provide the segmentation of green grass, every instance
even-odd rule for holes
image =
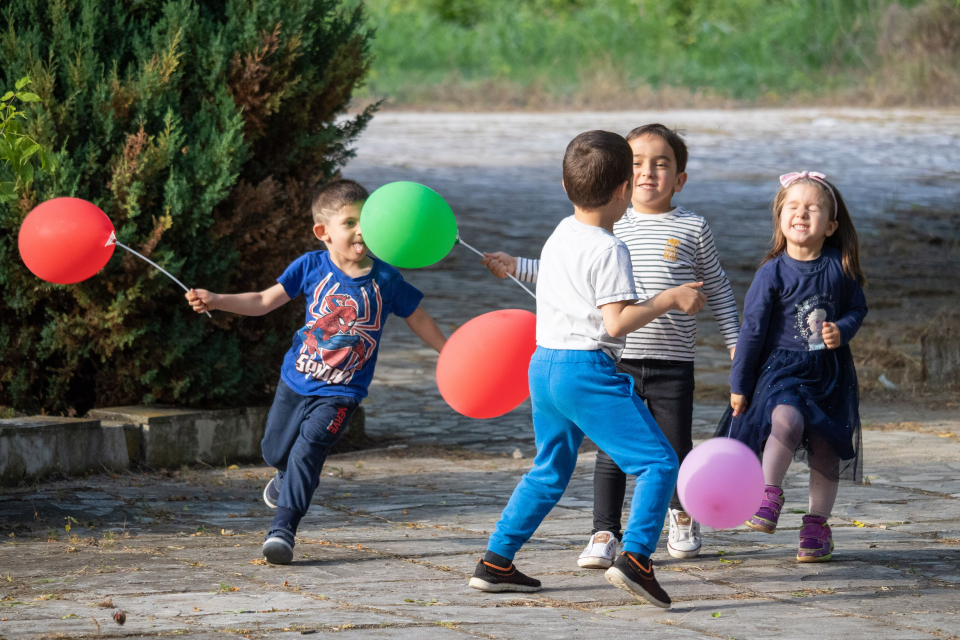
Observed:
[[[877,33],[889,0],[600,0],[366,0],[369,24],[377,30],[373,45],[376,58],[366,86],[367,97],[391,96],[403,103],[434,94],[440,86],[451,92],[474,85],[497,83],[530,92],[534,90],[561,100],[612,82],[629,92],[645,87],[654,91],[670,88],[721,96],[734,100],[785,100],[793,93],[820,94],[847,86],[870,69],[876,56]]]

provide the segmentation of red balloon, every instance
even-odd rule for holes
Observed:
[[[18,240],[20,254],[28,269],[36,276],[46,281],[59,284],[72,284],[88,279],[101,270],[112,256],[116,246],[107,243],[115,229],[112,223],[100,208],[85,200],[69,197],[61,197],[44,202],[33,209],[21,225]]]
[[[528,372],[529,364],[536,347],[536,316],[528,311],[511,309],[486,313],[466,323],[451,336],[440,353],[437,365],[437,384],[443,398],[457,412],[472,418],[493,418],[508,413],[529,397]]]

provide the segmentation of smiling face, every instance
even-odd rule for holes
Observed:
[[[825,239],[837,230],[837,221],[831,219],[832,214],[830,203],[826,202],[823,191],[816,186],[806,183],[795,183],[788,188],[785,194],[783,206],[779,214],[780,230],[789,245],[818,252],[822,249]]]
[[[634,210],[641,213],[665,213],[673,208],[671,202],[673,194],[681,191],[687,179],[686,172],[678,173],[675,153],[667,141],[655,135],[648,134],[637,137],[629,142],[634,155],[633,193],[632,202]]]
[[[336,213],[330,214],[325,223],[315,225],[314,230],[316,236],[325,243],[335,261],[338,258],[348,262],[359,263],[363,261],[367,254],[367,248],[363,241],[360,225],[360,214],[363,203],[357,202],[343,207]]]

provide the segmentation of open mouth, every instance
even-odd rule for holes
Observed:
[[[794,230],[801,231],[806,231],[810,228],[808,227],[810,226],[806,225],[795,224],[791,226]]]

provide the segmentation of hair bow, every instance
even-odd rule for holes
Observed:
[[[795,181],[801,179],[810,179],[820,183],[827,187],[834,205],[833,214],[832,216],[835,220],[838,214],[837,200],[832,186],[827,183],[825,174],[817,172],[805,171],[800,171],[781,175],[779,179],[781,184],[784,189],[788,188]]]

